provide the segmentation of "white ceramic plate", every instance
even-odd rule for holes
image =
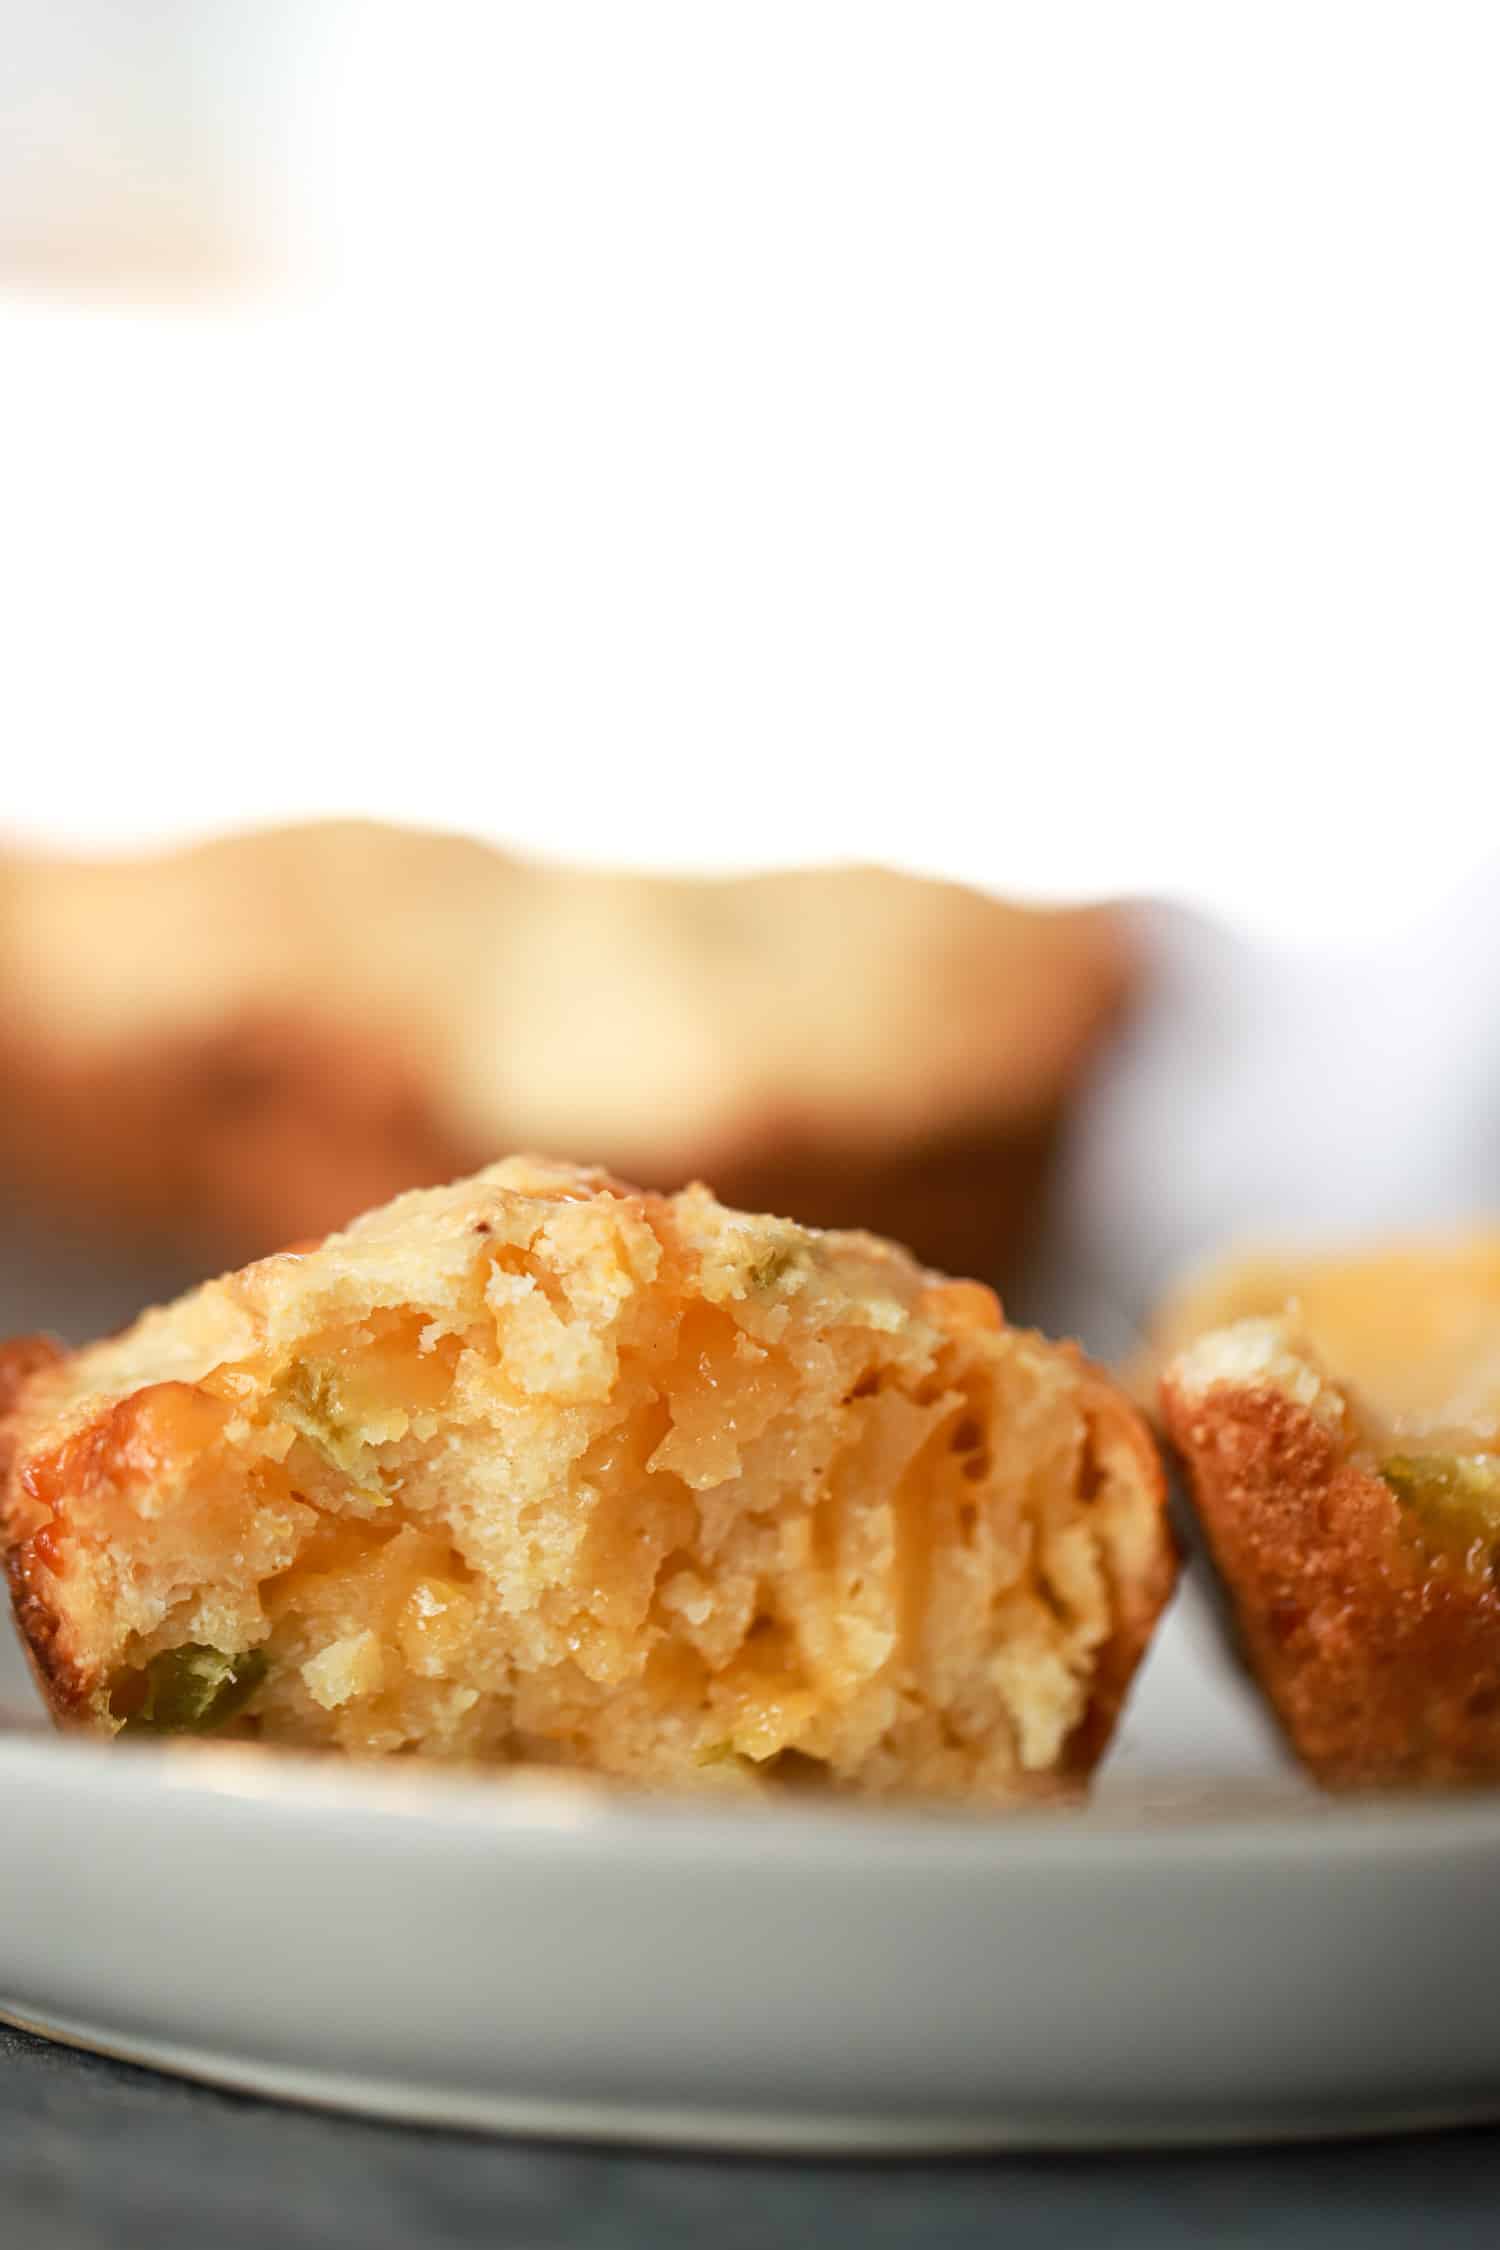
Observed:
[[[500,1783],[331,1767],[234,1750],[112,1748],[56,1740],[18,1709],[0,1737],[0,1993],[10,2017],[62,2037],[236,2086],[450,2124],[783,2148],[1074,2146],[1369,2131],[1500,2113],[1500,1802],[1331,1805],[1278,1772],[1257,1712],[1220,1657],[1206,1603],[1191,1589],[1155,1652],[1120,1745],[1089,1811],[1004,1820],[813,1808],[643,1803],[540,1776]]]
[[[18,1651],[0,1622],[0,2008],[38,2029],[238,2086],[444,2123],[768,2147],[1076,2146],[1363,2131],[1500,2113],[1500,1800],[1334,1805],[1300,1783],[1227,1649],[1202,1582],[1191,1568],[1143,1671],[1088,1811],[1018,1819],[636,1802],[541,1777],[481,1782],[217,1751],[79,1745],[47,1731]],[[78,1335],[106,1332],[184,1275],[102,1265],[86,1238],[71,1246],[12,1224],[0,1240],[0,1330],[41,1323]]]

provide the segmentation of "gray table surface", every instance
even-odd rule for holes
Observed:
[[[1317,2245],[1319,2250],[1382,2250],[1387,2245],[1493,2245],[1500,2231],[1500,2129],[1282,2150],[879,2164],[773,2162],[483,2138],[374,2124],[214,2092],[56,2047],[0,2026],[0,2239],[8,2250],[282,2250],[446,2250],[446,2245],[581,2250],[763,2250],[766,2244],[956,2247],[1003,2241],[1008,2250],[1094,2246]]]

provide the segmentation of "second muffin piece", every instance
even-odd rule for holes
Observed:
[[[652,1783],[817,1777],[837,1787],[1024,1800],[1088,1770],[1100,1752],[1174,1574],[1159,1460],[1134,1409],[1072,1349],[1006,1326],[988,1289],[927,1274],[891,1244],[731,1212],[700,1187],[668,1199],[563,1166],[517,1158],[454,1187],[407,1195],[311,1252],[262,1260],[70,1358],[36,1345],[11,1346],[8,1410],[0,1409],[0,1513],[20,1622],[57,1713],[99,1731],[192,1729],[370,1754],[561,1762]]]
[[[1169,1310],[1165,1327],[1180,1347],[1162,1379],[1162,1406],[1219,1570],[1231,1594],[1248,1654],[1301,1759],[1328,1786],[1446,1785],[1500,1779],[1500,1244],[1484,1237],[1445,1245],[1407,1245],[1351,1257],[1242,1261],[1200,1281]]]

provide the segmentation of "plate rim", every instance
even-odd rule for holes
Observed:
[[[600,2102],[475,2091],[233,2054],[187,2042],[114,2033],[61,2013],[49,2017],[0,1998],[0,2024],[62,2049],[234,2096],[419,2129],[553,2141],[568,2140],[669,2153],[674,2150],[799,2161],[900,2163],[997,2155],[1108,2155],[1303,2145],[1443,2132],[1500,2122],[1500,2093],[1464,2100],[1363,2105],[1347,2112],[1274,2107],[1233,2118],[1124,2119],[1081,2126],[1076,2119],[959,2115],[784,2112]]]
[[[1117,1784],[1103,1799],[1020,1809],[843,1800],[717,1798],[627,1788],[567,1770],[532,1767],[477,1773],[406,1763],[393,1767],[246,1744],[122,1745],[0,1729],[0,1786],[137,1804],[164,1791],[225,1816],[311,1827],[350,1822],[439,1832],[451,1842],[504,1839],[509,1848],[620,1850],[649,1859],[740,1861],[794,1848],[805,1860],[844,1860],[857,1845],[862,1866],[966,1870],[1055,1865],[1103,1847],[1130,1860],[1191,1857],[1344,1858],[1478,1849],[1500,1851],[1500,1792],[1325,1795],[1299,1777],[1198,1776],[1168,1783]]]

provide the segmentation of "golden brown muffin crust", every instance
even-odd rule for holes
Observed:
[[[1231,1599],[1248,1656],[1300,1758],[1327,1787],[1447,1785],[1500,1779],[1500,1553],[1488,1518],[1413,1506],[1406,1453],[1350,1390],[1326,1374],[1293,1319],[1248,1321],[1203,1337],[1169,1367],[1161,1390],[1165,1425],[1186,1466],[1195,1507]]]
[[[5,1569],[20,1636],[46,1701],[60,1721],[84,1714],[87,1702],[87,1684],[56,1646],[61,1622],[54,1604],[33,1580],[42,1553],[28,1539],[18,1544],[8,1537],[4,1541]],[[66,1357],[61,1347],[47,1337],[27,1337],[0,1343],[0,1494],[13,1490],[13,1465],[28,1398],[36,1381]]]

